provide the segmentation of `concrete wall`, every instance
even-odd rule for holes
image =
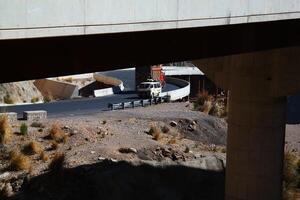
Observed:
[[[175,90],[167,92],[164,92],[160,94],[160,96],[164,96],[168,95],[170,96],[170,100],[173,101],[179,100],[185,97],[188,97],[190,93],[190,83],[184,80],[176,78],[168,77],[166,78],[166,82],[172,84],[176,85],[180,87],[180,89]]]
[[[47,0],[40,1],[32,0],[0,0],[0,39],[17,38],[23,38],[70,35],[79,35],[105,33],[124,32],[167,29],[175,29],[179,28],[208,26],[267,21],[274,20],[300,18],[300,2],[295,0],[211,0],[207,1],[201,0],[147,0],[143,1],[139,0]]]
[[[104,96],[111,95],[124,90],[124,86],[122,81],[118,79],[111,77],[107,76],[97,73],[95,73],[94,76],[95,80],[101,83],[103,83],[107,85],[112,85],[112,87],[103,89],[94,90],[94,95],[95,97],[99,97]]]
[[[34,83],[35,85],[43,95],[44,96],[50,95],[54,97],[54,98],[65,99],[70,99],[70,98],[78,96],[78,86],[69,83],[65,83],[53,80],[45,79],[39,79],[41,80],[36,80]]]

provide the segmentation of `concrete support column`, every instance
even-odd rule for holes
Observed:
[[[300,47],[285,47],[287,48],[276,49],[221,57],[198,60],[194,61],[195,66],[200,66],[205,73],[220,86],[230,91],[227,148],[226,177],[226,200],[278,200],[282,199],[282,177],[285,134],[286,114],[286,96],[300,92]]]
[[[280,200],[282,197],[282,170],[283,166],[282,162],[284,153],[285,125],[286,121],[286,97],[273,97],[268,95],[268,90],[271,80],[265,73],[259,73],[254,66],[253,71],[249,68],[246,70],[242,66],[234,69],[230,85],[230,90],[228,127],[227,150],[226,183],[226,200]]]
[[[151,78],[151,66],[140,66],[135,68],[135,81],[136,87],[142,82],[149,78]]]

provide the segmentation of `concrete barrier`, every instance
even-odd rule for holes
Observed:
[[[41,79],[34,81],[34,84],[44,96],[50,95],[54,97],[54,98],[65,99],[69,99],[78,96],[79,92],[78,86],[73,84],[69,83],[62,82],[48,79]]]
[[[17,120],[17,113],[13,112],[7,112],[5,113],[0,113],[0,118],[6,116],[7,116],[9,122],[12,123],[16,122]]]
[[[47,119],[47,111],[42,110],[38,110],[36,111],[24,111],[23,113],[23,117],[25,120],[32,121],[38,121],[42,120]]]
[[[166,80],[167,83],[170,83],[178,86],[182,88],[175,90],[161,93],[160,96],[170,96],[170,100],[173,101],[179,100],[184,98],[188,96],[189,96],[190,92],[190,83],[187,81],[180,79],[175,78],[167,77]]]
[[[94,79],[99,82],[101,82],[108,85],[113,85],[113,87],[109,88],[100,89],[96,90],[94,90],[94,96],[96,97],[100,97],[105,96],[112,95],[116,93],[124,90],[124,86],[122,81],[118,79],[111,77],[96,73],[94,75]]]

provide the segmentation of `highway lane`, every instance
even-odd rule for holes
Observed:
[[[93,98],[87,98],[68,100],[59,101],[47,103],[36,104],[22,105],[8,106],[4,106],[0,107],[0,112],[14,112],[18,113],[18,117],[22,117],[22,113],[25,111],[41,110],[45,110],[48,112],[48,116],[51,118],[67,116],[82,115],[102,112],[107,110],[108,103],[117,103],[131,101],[141,99],[133,92],[127,91],[129,92],[124,92],[117,94],[103,97]],[[167,84],[163,91],[169,91],[174,90],[179,88],[179,87],[171,84]]]

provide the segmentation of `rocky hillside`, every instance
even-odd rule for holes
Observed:
[[[38,101],[43,100],[43,97],[33,83],[33,81],[23,81],[19,82],[9,83],[0,84],[0,103],[12,104],[19,103],[33,103]]]

